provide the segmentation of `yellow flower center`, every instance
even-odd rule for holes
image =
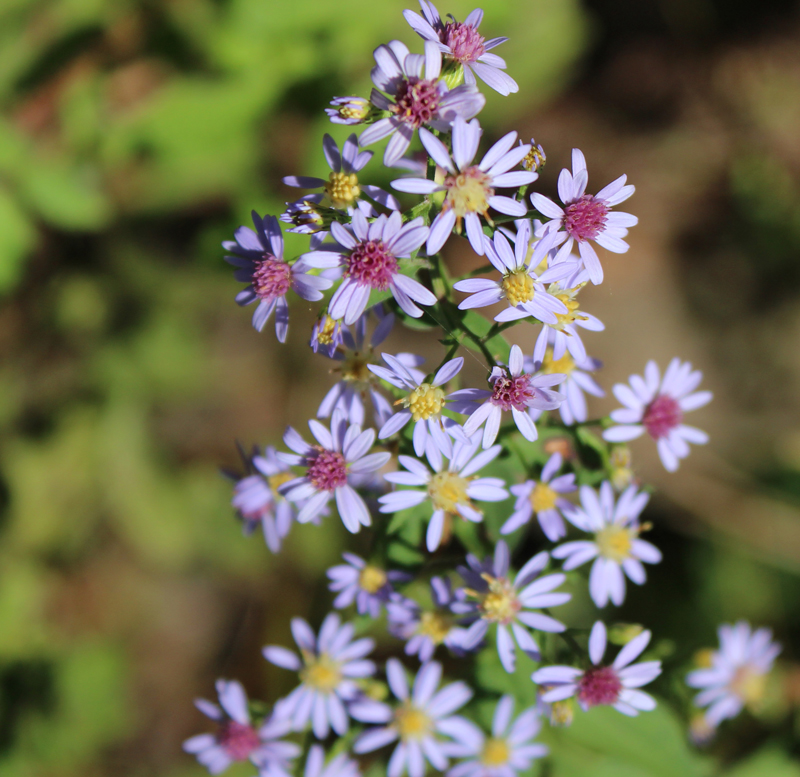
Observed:
[[[573,323],[577,320],[585,320],[587,317],[578,313],[579,307],[579,303],[576,299],[572,298],[566,293],[563,293],[554,295],[567,307],[568,312],[566,314],[554,313],[559,323],[550,326],[560,330],[565,326]]]
[[[291,472],[280,472],[267,477],[267,482],[270,489],[276,498],[282,498],[277,489],[284,484],[296,478],[296,475]]]
[[[445,471],[436,474],[432,477],[428,487],[428,493],[435,509],[444,511],[452,514],[456,514],[456,504],[469,504],[469,499],[467,495],[468,480],[454,473]]]
[[[317,657],[304,651],[303,656],[306,665],[299,673],[301,681],[307,685],[323,694],[332,693],[342,680],[340,664],[332,659],[325,653]]]
[[[518,599],[515,589],[506,578],[496,578],[484,572],[481,577],[488,583],[488,591],[480,592],[470,589],[464,589],[468,596],[479,599],[478,607],[482,614],[482,618],[489,621],[505,624],[512,623],[522,606]]]
[[[538,147],[532,145],[531,149],[522,161],[522,165],[526,170],[535,172],[539,170],[544,166],[546,159]]]
[[[488,767],[498,767],[507,763],[510,756],[510,749],[507,743],[504,739],[494,738],[489,738],[485,743],[481,757],[481,762]]]
[[[766,687],[766,674],[757,672],[751,665],[746,665],[738,668],[730,685],[732,691],[741,698],[744,703],[749,706],[757,706],[764,698]]]
[[[369,113],[368,107],[366,104],[363,106],[343,106],[338,109],[338,113],[342,118],[351,119],[358,119],[363,120]]]
[[[370,384],[373,380],[373,374],[368,368],[368,364],[372,363],[371,359],[367,355],[356,353],[344,360],[340,369],[343,381],[354,382],[364,384]]]
[[[349,206],[359,197],[361,192],[357,177],[354,173],[348,174],[341,172],[331,172],[328,181],[325,186],[325,192],[330,200],[332,207],[341,209]]]
[[[381,569],[375,566],[367,565],[360,571],[358,580],[360,588],[371,594],[377,593],[387,583],[387,577],[385,572]]]
[[[567,727],[571,725],[574,717],[574,705],[572,699],[560,701],[552,703],[550,714],[550,722],[552,726]]]
[[[444,208],[452,208],[459,220],[468,213],[474,213],[485,214],[489,208],[489,199],[494,195],[494,191],[488,184],[491,179],[476,166],[465,169],[456,175],[447,176],[444,181],[447,192]]]
[[[533,279],[525,269],[520,269],[512,272],[505,275],[502,281],[502,287],[506,297],[511,305],[515,306],[523,302],[530,302],[534,297],[534,283]]]
[[[561,374],[570,375],[575,368],[575,362],[567,350],[564,354],[559,360],[553,360],[553,348],[548,348],[543,359],[541,371],[544,374]]]
[[[441,644],[447,636],[453,625],[453,618],[444,613],[440,612],[430,611],[422,614],[417,632],[430,638],[435,645]]]
[[[423,711],[407,703],[398,709],[395,713],[395,719],[394,723],[399,735],[402,740],[422,740],[432,729],[432,722],[429,716]]]
[[[620,563],[630,556],[633,541],[637,534],[636,530],[615,524],[610,524],[595,534],[595,540],[601,556],[614,561]]]
[[[541,482],[537,482],[529,497],[533,509],[535,513],[553,509],[555,507],[558,494],[548,484]]]
[[[445,392],[439,387],[435,387],[427,383],[423,383],[407,396],[394,404],[402,403],[404,407],[410,409],[414,421],[426,420],[440,413],[445,404]]]
[[[335,328],[337,322],[327,314],[325,314],[322,324],[319,328],[317,338],[319,342],[324,345],[329,345],[332,341]]]

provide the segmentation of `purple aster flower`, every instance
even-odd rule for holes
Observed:
[[[276,310],[276,336],[281,343],[285,342],[288,330],[288,307],[285,296],[290,289],[305,300],[316,301],[322,298],[322,291],[332,286],[332,280],[308,274],[313,268],[302,258],[291,265],[283,259],[283,238],[278,220],[272,216],[261,217],[253,210],[252,217],[256,231],[242,225],[235,231],[235,241],[223,241],[223,248],[235,255],[225,257],[225,261],[238,268],[234,273],[236,280],[250,284],[236,295],[236,303],[244,307],[259,299],[258,305],[253,315],[253,326],[261,332],[272,313]]]
[[[740,621],[734,625],[721,625],[718,630],[720,645],[719,650],[712,652],[709,667],[692,671],[687,677],[687,683],[690,687],[703,689],[695,698],[695,703],[701,707],[707,707],[705,722],[714,729],[725,719],[735,717],[745,707],[757,707],[764,699],[767,676],[782,647],[772,640],[772,631],[763,627],[754,631],[746,621]]]
[[[365,658],[374,648],[374,640],[365,637],[353,641],[354,627],[349,623],[342,625],[337,614],[329,613],[323,622],[317,638],[306,620],[294,617],[291,622],[292,633],[301,655],[279,646],[268,646],[263,649],[263,655],[269,662],[286,669],[297,672],[302,683],[276,705],[284,716],[291,718],[293,730],[302,730],[311,722],[313,733],[319,739],[327,738],[330,728],[341,737],[347,732],[349,725],[347,706],[361,695],[355,680],[372,676],[375,672],[375,664]]]
[[[351,225],[344,226],[335,221],[331,225],[331,233],[336,243],[322,250],[307,253],[302,257],[310,266],[322,268],[344,267],[344,280],[334,293],[329,304],[329,315],[336,319],[343,319],[347,325],[352,325],[366,309],[371,292],[390,289],[396,301],[406,314],[417,319],[424,313],[415,303],[434,305],[437,298],[419,282],[400,272],[398,258],[407,258],[425,242],[429,230],[419,217],[403,225],[401,214],[396,210],[389,217],[382,215],[370,224],[359,210],[353,214]]]
[[[597,621],[592,628],[589,640],[589,654],[592,666],[585,670],[567,666],[551,666],[540,669],[532,674],[532,681],[549,689],[541,696],[544,702],[556,702],[575,696],[583,710],[599,705],[609,705],[625,715],[636,716],[639,712],[655,709],[656,703],[652,696],[637,689],[655,679],[661,672],[661,661],[648,661],[630,665],[646,648],[651,638],[651,632],[646,630],[642,632],[623,647],[611,665],[601,664],[606,648],[606,630],[603,622]]]
[[[290,426],[283,435],[284,442],[295,454],[279,452],[278,457],[287,464],[306,468],[305,474],[283,485],[279,491],[292,502],[304,502],[296,518],[301,524],[310,521],[322,511],[331,499],[335,498],[341,519],[348,530],[354,534],[363,526],[371,525],[371,517],[362,497],[357,493],[349,481],[354,477],[367,475],[380,469],[392,455],[386,452],[368,454],[375,440],[375,431],[371,429],[362,431],[358,424],[349,424],[341,411],[334,410],[329,430],[313,418],[308,424],[318,444],[310,445]]]
[[[535,424],[528,411],[530,407],[542,410],[554,409],[564,400],[565,396],[547,387],[559,384],[564,378],[563,374],[535,375],[523,371],[523,355],[518,345],[511,347],[508,370],[501,367],[494,367],[489,378],[493,390],[466,389],[455,392],[450,396],[455,401],[453,407],[454,411],[470,415],[464,426],[464,433],[470,437],[483,426],[483,447],[488,448],[496,439],[504,412],[511,410],[514,421],[521,434],[529,441],[537,440],[538,434]]]
[[[424,777],[427,760],[436,771],[444,771],[448,765],[446,753],[449,740],[440,737],[464,739],[473,727],[464,718],[452,714],[472,698],[473,692],[463,681],[451,683],[438,690],[442,674],[442,666],[436,662],[427,662],[419,669],[410,693],[404,667],[397,659],[391,658],[386,663],[387,680],[392,693],[401,702],[394,709],[386,704],[370,701],[353,705],[351,712],[354,718],[369,723],[384,724],[368,729],[357,738],[352,749],[357,754],[371,752],[396,741],[400,740],[388,762],[387,777],[401,777],[407,770],[410,777]]]
[[[384,164],[389,168],[402,158],[409,146],[415,131],[426,125],[440,131],[448,131],[456,116],[467,120],[478,114],[485,104],[485,99],[473,85],[463,85],[449,91],[445,81],[440,79],[442,55],[436,43],[426,40],[424,55],[411,54],[404,44],[396,40],[380,46],[374,52],[376,64],[371,73],[373,82],[378,89],[390,95],[392,100],[373,88],[370,99],[373,105],[394,115],[375,122],[360,135],[359,142],[362,148],[392,135],[384,153]]]
[[[609,600],[618,607],[623,603],[625,595],[625,576],[638,585],[645,583],[646,574],[642,563],[659,563],[662,558],[660,551],[650,543],[639,538],[642,528],[637,519],[649,500],[649,495],[631,486],[622,493],[616,503],[612,486],[607,480],[601,484],[599,493],[587,485],[580,488],[581,507],[572,506],[564,511],[565,517],[580,530],[594,534],[594,540],[573,541],[557,546],[552,552],[553,558],[564,559],[563,570],[570,571],[595,558],[590,575],[589,585],[591,597],[598,607],[605,607]]]
[[[326,311],[317,319],[312,330],[312,335],[309,344],[313,351],[317,353],[321,351],[330,358],[335,358],[334,355],[343,342],[343,322],[332,318]]]
[[[515,642],[526,655],[537,661],[540,657],[538,645],[528,629],[550,632],[563,632],[566,627],[556,619],[535,610],[557,606],[570,600],[571,594],[554,591],[567,578],[562,572],[539,577],[549,561],[549,554],[544,550],[529,560],[514,578],[509,577],[510,556],[507,544],[501,539],[496,545],[493,559],[489,558],[482,562],[472,554],[467,556],[467,567],[459,566],[458,570],[468,587],[463,590],[468,597],[476,600],[455,608],[460,612],[471,615],[476,620],[469,628],[463,644],[468,649],[475,647],[483,640],[491,623],[497,626],[497,648],[501,663],[507,672],[513,673],[516,661]]]
[[[329,568],[327,574],[330,579],[329,590],[339,593],[333,603],[334,608],[341,609],[355,603],[359,614],[363,615],[368,614],[373,618],[378,618],[383,605],[388,602],[393,592],[392,583],[409,581],[410,576],[405,572],[384,569],[378,566],[368,563],[358,556],[350,553],[343,553],[343,558],[347,563]]]
[[[504,72],[507,66],[502,58],[488,51],[493,48],[507,41],[507,37],[500,37],[487,40],[479,34],[478,29],[483,17],[483,9],[474,9],[463,22],[458,22],[450,15],[451,22],[443,22],[436,7],[427,0],[419,0],[423,16],[409,10],[404,10],[404,17],[410,25],[423,39],[437,43],[441,52],[449,60],[463,67],[464,80],[468,84],[476,84],[476,75],[494,90],[505,96],[518,92],[519,87],[515,81]]]
[[[311,189],[323,187],[323,193],[307,195],[301,199],[312,203],[346,211],[352,215],[362,193],[387,208],[397,210],[401,207],[395,197],[378,187],[359,183],[357,174],[372,158],[373,152],[359,152],[357,137],[354,133],[345,141],[342,151],[330,135],[324,134],[323,149],[327,161],[332,171],[327,180],[313,177],[295,176],[284,177],[283,182],[289,186]],[[377,216],[370,206],[368,215]]]
[[[523,219],[520,223],[513,251],[504,233],[496,230],[493,240],[484,235],[485,253],[490,262],[503,275],[499,281],[482,278],[469,278],[454,283],[455,290],[472,294],[459,304],[459,309],[469,309],[488,306],[505,299],[509,306],[494,317],[494,321],[505,322],[529,317],[554,324],[558,323],[557,313],[564,315],[569,312],[563,302],[547,292],[542,284],[566,278],[571,271],[571,264],[564,262],[546,270],[539,277],[535,270],[546,256],[555,239],[553,235],[549,235],[533,244],[530,252],[531,225],[529,221]]]
[[[432,609],[423,609],[416,601],[397,595],[386,605],[389,622],[388,630],[391,634],[406,641],[405,651],[406,655],[417,655],[421,662],[428,662],[432,657],[437,647],[443,644],[456,655],[464,655],[462,644],[467,631],[462,626],[464,619],[454,615],[453,605],[464,598],[455,592],[449,579],[435,576],[430,579]]]
[[[472,499],[484,501],[501,501],[507,498],[508,494],[501,479],[492,477],[474,478],[475,473],[495,459],[503,449],[498,445],[478,453],[480,445],[479,434],[466,441],[456,440],[446,470],[444,466],[444,454],[435,446],[428,446],[426,456],[433,472],[421,462],[410,456],[399,456],[399,462],[407,471],[388,473],[384,478],[391,483],[418,487],[411,489],[391,492],[379,498],[380,512],[391,513],[410,508],[429,500],[434,509],[427,529],[426,546],[431,553],[450,538],[453,517],[459,516],[472,522],[483,522],[483,513],[473,505]]]
[[[515,777],[519,771],[528,772],[533,760],[547,755],[549,750],[546,746],[531,741],[541,730],[541,721],[536,707],[527,708],[512,722],[514,700],[511,695],[505,695],[498,701],[493,718],[491,736],[487,738],[479,728],[474,727],[471,735],[460,742],[458,757],[468,758],[449,770],[446,777]]]
[[[304,770],[303,777],[361,777],[358,763],[349,757],[347,752],[340,753],[325,764],[325,752],[321,745],[315,744],[310,747]]]
[[[522,166],[527,170],[538,173],[546,164],[546,154],[541,144],[536,144],[535,139],[531,137],[530,144],[530,150],[522,162]],[[519,144],[523,145],[521,139]]]
[[[375,108],[369,100],[359,97],[336,97],[330,102],[331,108],[326,108],[325,111],[332,123],[347,125],[355,125],[364,123],[375,116]]]
[[[255,725],[250,715],[246,693],[239,682],[219,679],[216,684],[220,705],[198,698],[195,703],[199,710],[218,724],[217,734],[203,734],[192,737],[183,743],[183,750],[195,755],[200,763],[212,774],[219,774],[235,762],[250,761],[261,769],[268,769],[277,777],[288,777],[289,762],[300,754],[300,747],[294,743],[277,740],[291,731],[291,721],[276,712],[262,725]]]
[[[405,178],[392,181],[391,186],[399,191],[428,195],[437,191],[447,192],[441,210],[432,223],[426,249],[429,255],[439,252],[456,225],[460,231],[461,219],[465,220],[467,236],[474,251],[483,256],[485,249],[484,236],[479,215],[488,219],[488,211],[490,207],[502,213],[520,218],[526,214],[526,206],[512,197],[495,195],[496,188],[517,188],[535,181],[538,174],[526,171],[508,172],[522,161],[530,149],[528,145],[515,146],[517,132],[510,132],[493,145],[476,166],[472,164],[477,151],[482,131],[477,119],[468,122],[459,116],[453,123],[452,138],[453,157],[441,141],[425,129],[420,129],[420,139],[431,157],[446,173],[442,184],[422,178]]]
[[[460,357],[450,360],[439,369],[430,383],[408,369],[399,357],[384,353],[382,358],[390,368],[368,365],[369,370],[395,387],[411,391],[408,395],[397,401],[395,405],[402,404],[403,409],[386,419],[378,435],[379,439],[385,439],[400,431],[413,419],[415,423],[413,435],[414,450],[418,457],[424,455],[429,442],[437,447],[447,456],[453,455],[451,438],[445,430],[445,424],[453,431],[460,426],[450,419],[443,419],[441,413],[449,398],[441,387],[455,377],[463,367],[464,359]],[[457,434],[461,439],[464,434]]]
[[[619,424],[604,431],[603,438],[611,442],[626,442],[639,437],[646,432],[656,441],[659,455],[664,466],[668,471],[673,472],[678,469],[680,459],[689,455],[688,443],[703,444],[708,443],[708,435],[697,428],[683,424],[683,414],[708,404],[714,396],[710,391],[695,391],[703,377],[701,371],[692,371],[691,363],[674,358],[669,365],[662,380],[658,366],[654,361],[649,361],[645,369],[644,377],[637,375],[630,376],[628,384],[616,384],[612,389],[616,397],[625,407],[611,412],[611,419]]]
[[[294,479],[295,475],[286,464],[279,459],[274,446],[267,446],[262,457],[255,447],[252,456],[247,460],[248,470],[253,473],[238,479],[234,486],[232,505],[243,520],[245,533],[250,534],[260,524],[262,528],[267,546],[274,554],[280,550],[282,539],[288,534],[295,516],[295,509],[278,491],[280,486]]]
[[[549,459],[542,470],[540,481],[528,480],[522,484],[511,486],[510,491],[517,498],[513,513],[500,530],[502,534],[508,534],[528,523],[532,516],[536,516],[543,531],[549,540],[556,541],[566,535],[566,526],[559,509],[569,509],[573,505],[560,495],[576,491],[575,476],[572,472],[553,478],[562,465],[563,459],[560,453],[556,452]]]
[[[626,253],[630,247],[622,238],[627,236],[628,228],[638,224],[638,217],[622,212],[611,212],[611,208],[627,200],[636,191],[634,186],[626,185],[627,175],[622,175],[595,195],[584,194],[588,180],[585,158],[580,150],[572,149],[572,172],[562,168],[558,181],[558,195],[565,207],[560,207],[547,197],[538,193],[531,194],[532,205],[541,213],[552,220],[546,223],[543,228],[544,232],[559,231],[560,240],[564,241],[559,253],[567,256],[576,240],[581,258],[593,284],[600,284],[603,279],[603,269],[596,252],[589,241],[593,241],[604,248],[615,253]]]

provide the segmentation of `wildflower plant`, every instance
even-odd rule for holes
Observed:
[[[624,174],[596,194],[587,194],[587,161],[578,149],[556,183],[561,206],[533,188],[546,159],[544,149],[510,131],[494,143],[484,143],[479,114],[484,106],[483,84],[505,96],[519,89],[493,49],[507,39],[482,37],[483,11],[475,8],[462,23],[423,0],[420,14],[406,10],[405,19],[422,39],[414,52],[396,40],[376,47],[370,95],[333,98],[327,116],[351,134],[339,145],[327,134],[322,141],[329,170],[284,179],[291,186],[313,189],[276,216],[253,216],[255,231],[242,226],[224,246],[246,288],[236,299],[242,305],[259,300],[253,323],[260,332],[274,312],[278,341],[286,341],[292,294],[317,307],[310,348],[328,382],[320,387],[319,408],[309,422],[311,443],[289,426],[283,437],[285,448],[250,457],[248,474],[234,485],[233,505],[249,530],[260,524],[275,553],[292,523],[339,522],[366,541],[329,570],[329,600],[315,603],[314,612],[336,609],[309,625],[299,612],[290,625],[300,654],[274,644],[263,649],[269,662],[298,674],[299,686],[269,707],[249,705],[238,683],[219,681],[220,705],[200,704],[220,730],[188,739],[185,747],[215,774],[234,761],[250,759],[262,776],[358,777],[360,756],[388,777],[442,773],[457,777],[513,777],[549,754],[535,739],[543,728],[607,705],[628,716],[655,709],[658,698],[639,689],[660,676],[662,624],[641,625],[607,630],[593,609],[605,617],[624,601],[627,581],[649,586],[643,565],[661,562],[662,551],[643,537],[652,526],[641,518],[651,491],[637,481],[625,443],[648,432],[670,472],[706,434],[683,424],[683,414],[711,401],[710,391],[697,391],[702,375],[676,358],[662,377],[654,362],[612,391],[625,408],[592,418],[587,404],[605,396],[600,362],[586,355],[604,324],[583,309],[581,295],[603,281],[603,264],[628,251],[627,234],[638,218],[612,209],[635,194]],[[778,651],[769,632],[740,624],[720,630],[722,646],[710,665],[688,676],[714,727],[752,702]],[[392,326],[429,331],[439,343],[438,359],[383,349]],[[391,181],[398,198],[363,182],[381,155],[362,150],[385,139],[384,165],[413,172]],[[484,260],[478,271],[459,278],[442,252],[458,244]],[[308,251],[285,256],[280,222],[309,239]],[[527,346],[511,343],[504,334],[514,326]],[[476,310],[497,303],[503,308],[491,319]],[[612,662],[604,661],[608,641],[620,647]],[[472,383],[475,363],[485,377]],[[427,164],[406,155],[424,153]],[[378,321],[368,339],[367,321]]]

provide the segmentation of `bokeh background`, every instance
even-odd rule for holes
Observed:
[[[0,13],[0,773],[5,777],[190,776],[205,772],[179,750],[182,738],[207,729],[191,698],[212,695],[214,677],[235,677],[269,701],[290,690],[292,679],[262,661],[259,646],[288,640],[288,619],[295,613],[317,619],[327,606],[324,572],[349,540],[337,522],[295,528],[282,554],[272,558],[258,535],[245,540],[229,507],[230,487],[219,471],[239,465],[234,443],[277,443],[287,422],[303,427],[330,384],[327,363],[306,348],[315,311],[295,307],[287,346],[279,348],[269,327],[259,336],[232,300],[237,289],[218,244],[255,209],[276,214],[295,193],[280,183],[285,174],[326,174],[319,141],[326,130],[342,142],[348,131],[327,125],[322,109],[332,95],[367,94],[372,49],[390,38],[419,43],[401,17],[401,0],[304,0],[1,0]],[[743,777],[796,777],[800,620],[800,16],[791,0],[486,0],[483,33],[512,38],[500,50],[521,90],[507,99],[491,94],[481,118],[489,140],[513,128],[543,144],[549,157],[539,187],[550,193],[573,145],[585,151],[595,190],[625,171],[638,190],[628,209],[640,216],[627,256],[605,256],[606,283],[585,291],[586,306],[607,324],[604,335],[588,335],[589,352],[606,362],[600,381],[608,388],[655,357],[663,366],[676,354],[703,369],[716,401],[693,418],[712,438],[669,477],[646,441],[633,444],[634,466],[659,491],[647,513],[665,558],[644,589],[632,591],[619,619],[652,625],[667,663],[679,679],[697,649],[714,644],[716,624],[742,617],[773,628],[785,647],[779,688],[760,716],[743,716],[702,756],[692,753],[683,730],[689,694],[669,678],[656,689],[672,703],[646,728],[623,729],[599,715],[607,729],[579,729],[552,774],[632,776],[728,773]],[[436,357],[435,336],[416,333],[392,342]],[[448,262],[468,268],[474,264],[465,240],[448,245]],[[473,5],[455,0],[439,10],[465,17]],[[608,398],[592,405],[599,415],[615,406]],[[388,181],[376,159],[371,180]]]

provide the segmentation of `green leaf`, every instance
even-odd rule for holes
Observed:
[[[24,266],[24,261],[27,254],[34,246],[36,237],[35,230],[27,217],[8,192],[0,187],[0,293],[11,290],[20,279]]]

